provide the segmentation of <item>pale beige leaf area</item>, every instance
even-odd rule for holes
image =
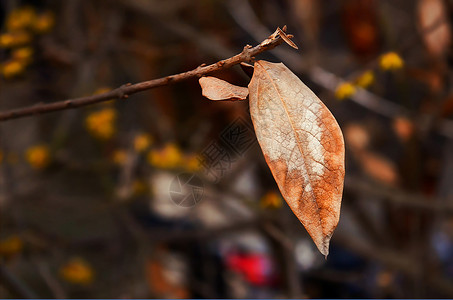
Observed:
[[[344,143],[341,131],[335,119],[328,109],[306,85],[282,63],[272,63],[264,61],[257,61],[252,79],[249,85],[250,110],[257,137],[267,162],[283,196],[292,210],[304,226],[314,241],[321,253],[327,256],[331,236],[339,221],[344,175]]]
[[[217,101],[220,100],[245,100],[248,95],[248,89],[244,87],[233,85],[225,81],[215,77],[206,76],[199,79],[199,83],[202,89],[202,95],[211,100]]]

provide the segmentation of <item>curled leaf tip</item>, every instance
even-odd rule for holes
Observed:
[[[284,27],[285,30],[283,30],[278,27],[277,30],[277,31],[279,35],[287,44],[296,49],[298,49],[298,47],[291,39],[292,35],[287,35],[286,32],[286,24]]]
[[[251,78],[253,75],[254,68],[253,65],[247,64],[249,63],[242,62],[240,65],[241,68],[246,74],[248,76]]]

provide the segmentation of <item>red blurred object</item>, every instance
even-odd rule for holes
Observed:
[[[275,277],[274,274],[274,268],[272,262],[267,255],[253,253],[255,254],[232,253],[227,256],[226,261],[227,267],[232,270],[243,275],[246,281],[253,285],[260,286],[268,285],[274,282]]]
[[[354,53],[356,55],[361,59],[366,59],[376,55],[379,49],[379,36],[378,23],[376,11],[376,0],[350,0],[345,2],[342,8],[342,24],[349,46]]]

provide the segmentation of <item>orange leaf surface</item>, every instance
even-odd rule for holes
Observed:
[[[202,95],[211,100],[245,100],[248,95],[248,89],[244,87],[233,85],[223,80],[213,77],[202,77],[199,79],[199,83],[202,88]]]
[[[370,152],[362,152],[359,157],[362,167],[367,174],[375,179],[385,183],[389,185],[396,185],[399,180],[398,176],[397,167],[391,161],[380,155]]]
[[[272,63],[260,60],[256,62],[253,76],[249,86],[250,110],[257,137],[267,162],[283,196],[292,210],[307,230],[321,253],[327,256],[331,236],[338,223],[339,219],[344,177],[344,141],[340,128],[332,114],[313,92],[294,74],[283,63]]]

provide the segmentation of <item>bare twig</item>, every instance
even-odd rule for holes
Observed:
[[[100,94],[72,99],[65,100],[57,102],[45,104],[38,104],[33,106],[0,112],[0,121],[19,118],[27,116],[80,107],[97,103],[113,99],[126,99],[130,95],[157,87],[171,84],[217,71],[228,68],[241,63],[251,61],[257,55],[265,51],[272,49],[281,44],[283,41],[278,30],[258,45],[254,47],[248,45],[243,48],[242,52],[227,59],[222,60],[208,66],[202,65],[195,69],[186,72],[168,76],[161,78],[142,82],[134,84],[127,84],[108,92]]]
[[[393,188],[374,182],[367,181],[355,176],[347,176],[345,179],[345,189],[354,192],[358,192],[378,197],[372,199],[389,202],[394,205],[421,210],[425,212],[436,213],[440,213],[446,216],[453,214],[453,206],[447,198],[443,199],[443,198],[428,197],[417,194],[405,192],[401,190]]]

